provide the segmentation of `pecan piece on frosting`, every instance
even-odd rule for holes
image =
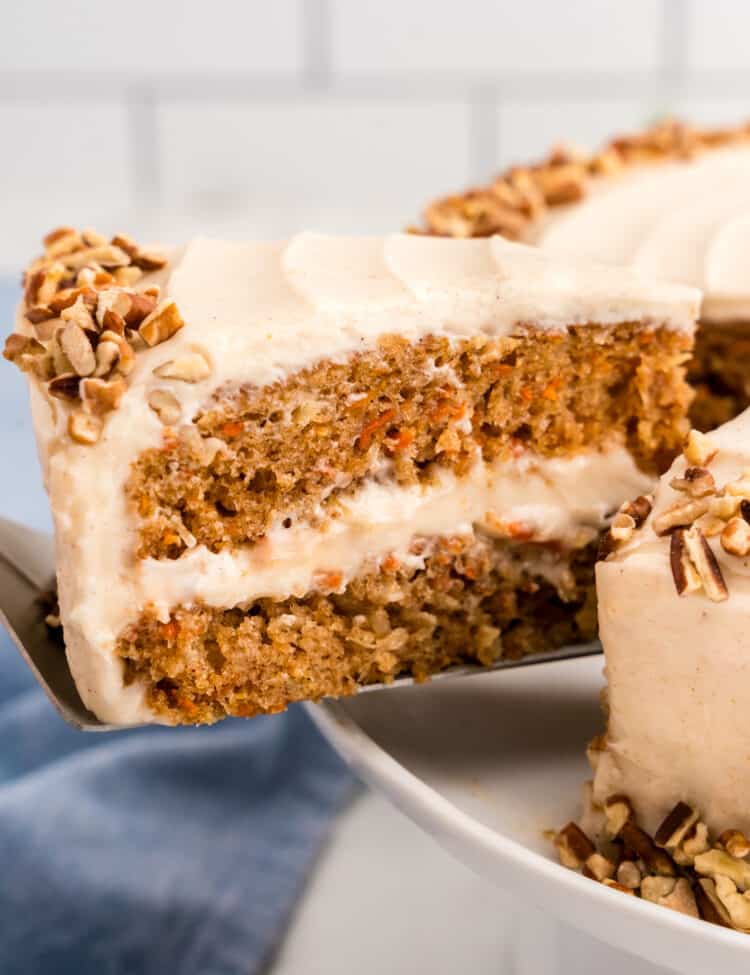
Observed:
[[[722,572],[708,541],[698,527],[694,526],[685,532],[684,539],[688,554],[700,577],[706,595],[711,601],[719,602],[728,598],[728,592]]]
[[[653,518],[653,529],[657,535],[665,535],[676,528],[689,526],[708,511],[709,505],[706,499],[692,499],[688,500],[678,500]]]
[[[143,319],[139,326],[138,333],[148,346],[152,347],[165,341],[170,338],[185,325],[173,299],[167,299]]]
[[[199,352],[190,352],[171,360],[166,361],[153,370],[154,374],[163,379],[171,379],[191,383],[197,383],[207,378],[210,374],[211,368],[205,356]]]
[[[68,418],[68,432],[70,436],[76,443],[84,445],[93,445],[98,441],[102,430],[102,422],[100,418],[84,411],[78,408],[72,412]]]
[[[750,554],[750,524],[743,518],[737,517],[733,517],[726,523],[721,534],[720,539],[722,547],[727,553],[740,557],[744,557]]]
[[[688,435],[683,452],[686,459],[691,466],[704,467],[717,455],[718,449],[713,443],[709,436],[692,428]]]
[[[81,397],[86,408],[95,415],[100,416],[110,412],[118,407],[127,387],[125,380],[120,377],[108,381],[100,378],[84,378],[81,382]]]
[[[713,475],[706,468],[693,466],[686,469],[682,478],[673,478],[670,482],[670,486],[675,490],[684,492],[693,498],[703,498],[716,493],[716,485]]]
[[[60,345],[76,373],[80,376],[90,376],[96,368],[96,356],[92,344],[85,331],[74,321],[70,319],[60,331]]]
[[[169,390],[157,388],[151,391],[148,396],[148,404],[166,426],[172,426],[179,422],[181,415],[181,408],[178,400]]]
[[[640,528],[648,518],[652,510],[653,498],[651,495],[640,495],[634,499],[623,504],[620,509],[621,512],[630,516],[634,520],[636,528]]]

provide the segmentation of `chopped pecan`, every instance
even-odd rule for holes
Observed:
[[[114,370],[118,363],[120,358],[120,350],[118,344],[109,340],[98,342],[95,355],[96,357],[96,367],[94,373],[94,377],[106,377]]]
[[[607,835],[613,839],[619,836],[626,822],[631,818],[633,811],[630,801],[626,796],[618,794],[609,796],[605,801],[604,807]]]
[[[632,500],[625,503],[620,509],[621,512],[628,515],[634,520],[636,529],[641,527],[650,515],[652,508],[653,498],[648,495],[641,495]]]
[[[35,354],[44,354],[46,351],[45,346],[35,338],[16,333],[11,333],[6,339],[3,354],[4,358],[11,362],[16,362],[22,355]]]
[[[644,876],[641,882],[641,896],[646,900],[654,903],[658,903],[674,891],[677,881],[675,877],[658,875]]]
[[[700,874],[716,880],[720,877],[725,877],[731,880],[739,890],[744,891],[750,889],[750,865],[744,860],[733,857],[729,853],[719,849],[712,849],[696,856],[694,860],[694,868]]]
[[[199,352],[191,352],[165,362],[153,370],[154,374],[163,379],[172,379],[184,382],[197,383],[207,378],[211,372],[211,368],[205,356]]]
[[[585,871],[595,879],[599,881],[613,878],[615,873],[615,864],[608,858],[598,852],[594,852],[585,860]]]
[[[696,901],[700,917],[708,922],[727,927],[733,927],[728,911],[717,895],[714,881],[707,878],[699,878],[695,888]]]
[[[85,331],[76,322],[71,320],[60,331],[60,342],[62,349],[72,366],[74,371],[80,376],[87,376],[92,375],[96,367],[96,358],[94,349]]]
[[[565,866],[576,869],[581,868],[589,857],[596,853],[596,849],[592,841],[580,828],[576,823],[571,821],[556,834],[554,841],[561,863]]]
[[[643,862],[650,873],[661,876],[674,877],[676,873],[676,868],[673,860],[664,850],[657,847],[647,833],[638,826],[631,817],[623,826],[620,835],[627,847],[635,853]]]
[[[691,466],[704,467],[716,456],[718,449],[707,435],[696,430],[692,429],[689,433],[683,452],[686,459]]]
[[[148,396],[148,403],[151,408],[158,416],[162,423],[168,426],[172,426],[179,422],[181,414],[181,408],[178,400],[171,392],[165,389],[153,389]]]
[[[734,882],[728,876],[718,875],[714,878],[715,889],[717,898],[725,906],[733,927],[746,931],[750,930],[750,892],[744,893],[739,892]]]
[[[717,602],[722,601],[728,598],[728,591],[720,567],[712,550],[707,540],[698,527],[694,526],[685,532],[684,541],[689,557],[700,577],[705,593],[710,600]]]
[[[139,334],[148,346],[152,347],[165,341],[171,337],[184,326],[184,322],[173,299],[167,299],[159,305],[143,319],[139,327]]]
[[[698,820],[699,816],[698,812],[680,800],[660,824],[654,835],[654,841],[656,845],[666,849],[671,852],[680,845],[688,831]]]
[[[80,387],[81,377],[75,373],[64,373],[53,378],[49,383],[47,387],[50,395],[60,399],[69,400],[77,400],[80,396]]]
[[[670,482],[670,486],[675,490],[683,492],[694,498],[702,498],[716,493],[716,485],[713,475],[706,468],[698,467],[687,467],[682,478],[673,478]]]
[[[727,522],[721,533],[720,541],[723,549],[728,553],[740,557],[744,557],[750,554],[750,525],[744,518],[734,517]]]
[[[722,832],[718,838],[718,843],[722,845],[731,856],[737,858],[742,859],[750,855],[750,841],[741,831],[734,829],[729,829]]]
[[[689,880],[684,877],[680,877],[676,882],[672,891],[658,899],[657,903],[663,906],[679,912],[696,918],[700,916],[693,891]]]
[[[615,543],[623,543],[629,540],[632,536],[636,527],[635,519],[630,515],[624,512],[618,512],[614,517],[610,526],[610,532],[612,539]]]
[[[82,410],[75,410],[68,416],[68,432],[71,438],[77,443],[84,445],[93,445],[98,441],[102,430],[102,422],[100,418]]]
[[[127,388],[124,378],[119,377],[109,381],[99,378],[86,378],[81,381],[81,397],[86,408],[92,413],[98,416],[104,415],[117,408]]]
[[[83,241],[80,233],[73,228],[67,227],[61,227],[47,235],[44,239],[45,251],[45,256],[49,259],[54,259],[69,254],[83,246]]]
[[[688,526],[708,511],[708,502],[704,499],[677,500],[653,519],[653,527],[656,535],[665,535],[675,528]]]
[[[642,876],[640,869],[635,861],[629,860],[623,860],[618,867],[616,875],[617,882],[623,886],[632,890],[636,890],[640,887]]]
[[[109,244],[85,248],[64,256],[60,259],[69,270],[79,270],[89,265],[98,265],[102,268],[116,268],[130,264],[130,258],[127,253],[120,248]]]
[[[678,529],[673,532],[670,541],[670,566],[675,587],[679,596],[699,590],[701,586],[701,579],[690,557],[685,540],[686,529]]]

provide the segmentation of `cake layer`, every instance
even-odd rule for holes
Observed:
[[[245,716],[282,710],[291,702],[354,693],[362,685],[389,680],[404,672],[422,679],[456,662],[471,661],[488,664],[503,654],[513,656],[591,638],[596,630],[591,565],[594,544],[565,553],[554,546],[497,539],[475,533],[437,538],[414,538],[407,559],[390,558],[362,571],[340,593],[318,592],[282,600],[260,599],[245,609],[214,609],[200,604],[174,607],[166,623],[149,610],[123,632],[116,651],[124,659],[126,679],[146,686],[146,701],[158,720],[170,723],[212,722],[227,715]],[[548,580],[556,575],[559,587]]]
[[[695,390],[695,397],[690,410],[692,423],[701,431],[710,431],[727,422],[750,406],[750,321],[737,321],[713,323],[708,327],[702,327],[698,330],[693,356],[688,365],[688,380]]]
[[[560,333],[528,329],[500,339],[452,339],[430,335],[414,345],[396,334],[380,339],[377,348],[337,361],[326,360],[267,387],[223,385],[193,420],[201,438],[165,434],[164,442],[136,458],[126,489],[141,519],[139,555],[174,559],[196,542],[216,551],[255,541],[283,518],[288,525],[334,513],[339,502],[357,491],[367,477],[389,478],[399,485],[427,484],[445,469],[464,475],[479,452],[486,461],[511,459],[530,444],[536,457],[574,456],[577,451],[623,443],[646,471],[662,469],[682,443],[689,391],[680,368],[689,353],[690,339],[684,332],[629,323],[616,326],[572,326]]]

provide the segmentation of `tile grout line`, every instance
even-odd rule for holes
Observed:
[[[497,86],[487,84],[478,86],[470,94],[468,100],[469,115],[468,132],[468,146],[469,178],[471,182],[486,182],[497,165],[498,153],[498,116],[499,104]]]
[[[661,77],[661,96],[663,101],[667,102],[667,108],[671,110],[675,101],[686,89],[687,40],[689,15],[687,9],[687,0],[662,0],[660,31],[661,63],[660,71]]]
[[[157,97],[152,87],[134,87],[127,93],[126,106],[130,135],[131,155],[130,162],[131,188],[136,207],[141,213],[157,205],[159,201],[161,184],[158,156],[158,138]]]
[[[298,0],[302,5],[302,89],[318,91],[329,87],[331,83],[332,67],[332,15],[329,0]]]
[[[613,97],[650,93],[662,78],[678,79],[682,90],[713,96],[724,94],[729,86],[739,94],[750,94],[750,71],[743,70],[686,72],[677,60],[666,70],[648,74],[599,73],[574,76],[537,74],[518,76],[501,75],[484,85],[481,80],[467,76],[458,78],[443,75],[405,76],[399,77],[373,75],[358,79],[340,79],[332,86],[322,63],[313,69],[311,57],[310,69],[331,99],[380,98],[384,100],[442,100],[469,99],[479,88],[494,88],[515,99],[531,101],[558,100],[569,97],[597,100]],[[196,101],[216,99],[260,101],[304,98],[310,89],[305,79],[291,79],[186,75],[168,80],[151,79],[140,84],[126,77],[100,78],[94,75],[52,77],[42,72],[24,77],[22,90],[16,73],[0,71],[0,104],[26,103],[42,101],[48,104],[65,99],[99,102],[128,97],[135,91],[148,92],[152,97],[175,101],[189,99]]]

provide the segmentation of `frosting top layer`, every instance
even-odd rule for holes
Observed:
[[[627,264],[651,275],[695,286],[704,292],[703,319],[722,321],[749,315],[750,306],[750,146],[745,145],[713,150],[693,160],[680,160],[625,167],[619,174],[590,182],[588,197],[573,206],[552,210],[536,237],[547,254]]]
[[[390,331],[414,340],[426,334],[504,334],[521,324],[548,330],[593,321],[604,325],[644,319],[677,328],[691,328],[700,295],[690,288],[657,283],[637,269],[619,269],[561,259],[499,237],[464,241],[397,234],[381,238],[345,238],[302,233],[285,243],[233,243],[199,238],[188,244],[167,285],[187,324],[178,342],[205,341],[213,362],[221,362],[227,380],[233,369],[243,380],[266,384],[321,357],[348,354]]]

